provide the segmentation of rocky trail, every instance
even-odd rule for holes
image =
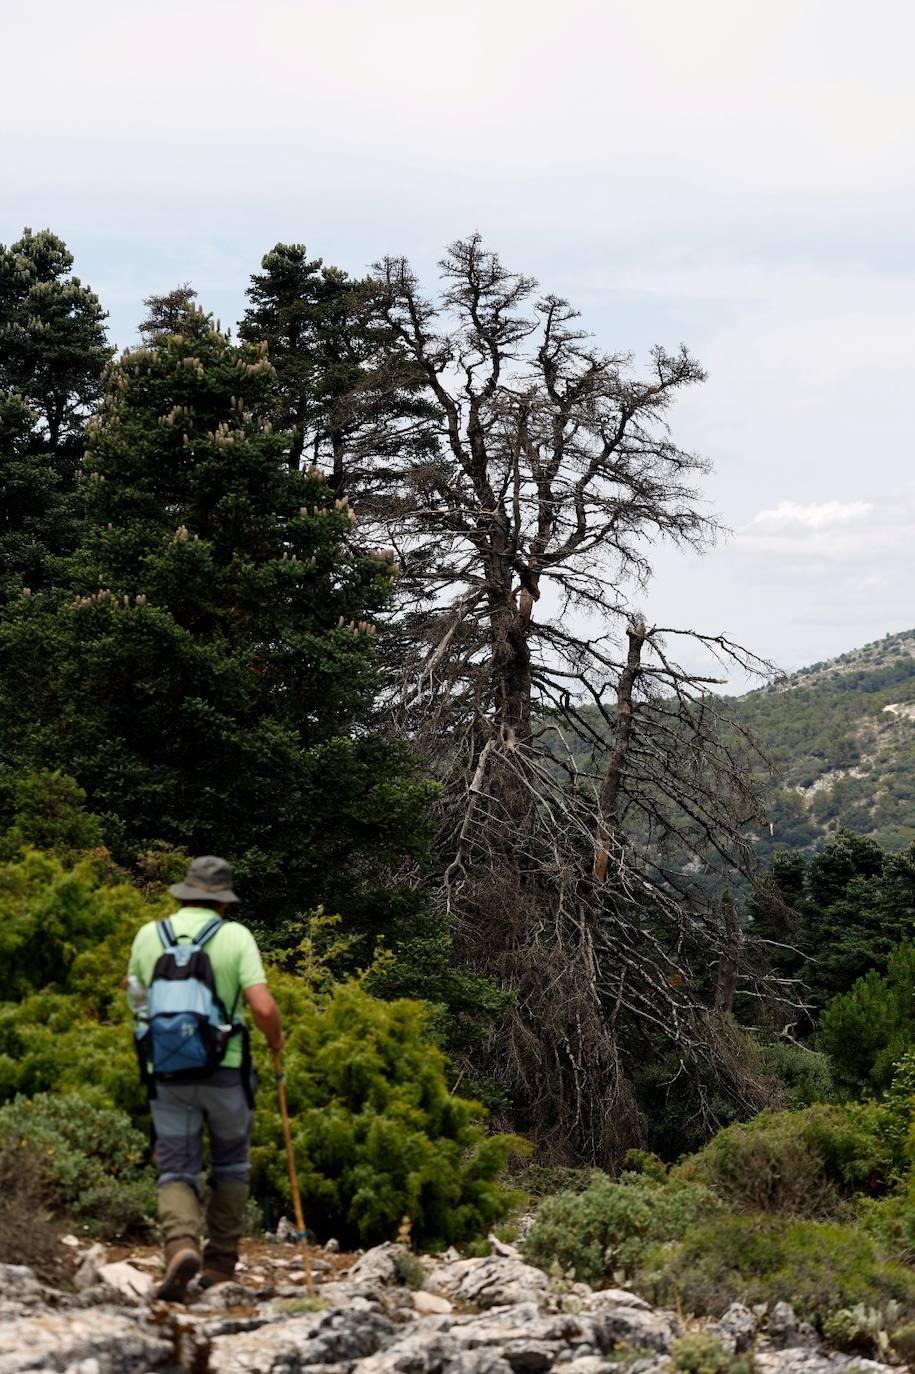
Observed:
[[[358,1374],[584,1374],[663,1374],[675,1368],[676,1342],[686,1330],[705,1329],[718,1337],[729,1353],[745,1352],[757,1374],[840,1374],[851,1369],[887,1374],[901,1368],[827,1351],[784,1302],[764,1312],[735,1304],[717,1323],[685,1321],[676,1313],[656,1309],[624,1289],[593,1290],[586,1285],[552,1277],[525,1263],[517,1249],[491,1238],[491,1256],[462,1259],[456,1251],[418,1258],[403,1246],[388,1243],[354,1258],[329,1249],[310,1252],[316,1295],[307,1297],[304,1259],[292,1245],[260,1243],[246,1247],[238,1281],[190,1297],[186,1308],[151,1301],[158,1263],[154,1252],[133,1251],[129,1260],[100,1246],[86,1247],[72,1238],[74,1278],[70,1291],[45,1285],[25,1266],[0,1265],[0,1374]]]

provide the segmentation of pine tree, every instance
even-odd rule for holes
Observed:
[[[378,309],[375,283],[354,279],[338,268],[325,266],[320,258],[309,259],[305,245],[278,243],[262,260],[263,273],[252,276],[248,294],[251,304],[239,329],[243,339],[267,343],[277,375],[264,410],[277,428],[289,432],[288,463],[296,470],[306,458],[327,465],[337,495],[382,480],[387,457],[429,446],[425,429],[417,430],[412,422],[431,413],[429,402],[420,396],[420,375]]]
[[[386,923],[411,905],[402,890],[384,891],[385,865],[422,848],[427,786],[416,780],[399,752],[364,729],[376,682],[375,617],[387,603],[395,574],[392,561],[360,553],[351,535],[355,517],[315,468],[294,473],[283,460],[288,440],[252,415],[276,380],[263,344],[232,345],[203,313],[191,313],[154,347],[128,351],[109,369],[104,406],[89,426],[82,489],[87,526],[71,563],[69,594],[22,596],[0,624],[0,726],[22,766],[65,768],[87,792],[91,809],[106,819],[108,839],[123,861],[160,838],[195,852],[226,853],[261,918],[270,924],[323,903],[359,928]]]
[[[101,391],[101,376],[110,355],[104,328],[105,315],[95,294],[69,273],[74,260],[62,241],[46,229],[36,234],[26,228],[20,241],[0,250],[0,601],[23,585],[35,589],[52,581],[60,570],[60,557],[71,550],[76,540],[76,510],[72,497],[83,444],[83,426]]]

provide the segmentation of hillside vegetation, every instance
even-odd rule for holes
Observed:
[[[739,721],[757,734],[779,770],[771,810],[772,834],[760,836],[759,851],[764,860],[776,847],[812,847],[841,826],[872,837],[884,848],[900,850],[915,840],[915,630],[879,640],[791,675],[782,682],[731,701]]]

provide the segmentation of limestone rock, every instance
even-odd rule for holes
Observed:
[[[81,1291],[96,1286],[99,1282],[99,1271],[106,1261],[106,1252],[103,1245],[95,1243],[84,1254],[74,1277],[75,1287]]]
[[[131,1301],[141,1301],[151,1296],[155,1285],[151,1276],[125,1261],[102,1264],[98,1270],[98,1277],[102,1283],[119,1295]]]
[[[741,1352],[747,1350],[753,1342],[758,1323],[755,1314],[743,1304],[735,1301],[724,1313],[712,1329],[733,1352]]]
[[[396,1284],[398,1279],[397,1258],[406,1256],[410,1253],[404,1246],[393,1242],[386,1242],[365,1252],[348,1272],[347,1278],[364,1282],[379,1283],[387,1286]]]
[[[436,1268],[428,1277],[423,1287],[431,1291],[442,1292],[461,1303],[469,1303],[482,1308],[542,1300],[549,1285],[546,1274],[520,1260],[498,1256],[468,1259]]]
[[[359,1374],[512,1374],[511,1366],[502,1358],[498,1350],[491,1347],[467,1349],[450,1333],[413,1332],[401,1338],[386,1350],[360,1363]]]
[[[804,1346],[793,1346],[780,1351],[756,1352],[754,1360],[755,1374],[842,1374],[853,1369],[853,1374],[892,1374],[899,1374],[898,1368],[860,1357],[828,1352]]]
[[[413,1292],[413,1303],[416,1311],[422,1315],[450,1314],[453,1310],[453,1304],[447,1299],[437,1294],[421,1290]]]
[[[637,1349],[651,1349],[663,1354],[669,1354],[674,1340],[680,1335],[680,1326],[675,1316],[664,1312],[624,1305],[603,1307],[594,1316],[600,1327],[601,1348],[609,1352],[617,1344],[630,1346]]]
[[[6,1302],[31,1303],[41,1300],[44,1290],[33,1270],[23,1265],[0,1264],[0,1299]]]
[[[0,1374],[22,1374],[26,1371],[70,1371],[85,1361],[93,1361],[99,1374],[132,1374],[169,1363],[175,1354],[175,1344],[170,1332],[148,1326],[130,1314],[96,1311],[91,1312],[43,1313],[0,1323]]]
[[[589,1310],[600,1310],[604,1308],[619,1307],[632,1307],[646,1311],[650,1310],[649,1304],[635,1293],[619,1288],[597,1290],[589,1297],[587,1305]]]
[[[209,1355],[208,1374],[292,1374],[308,1369],[310,1374],[316,1374],[315,1368],[339,1365],[346,1369],[353,1362],[374,1354],[394,1332],[390,1321],[376,1312],[340,1309],[331,1309],[271,1323],[241,1334],[217,1336],[212,1342]]]

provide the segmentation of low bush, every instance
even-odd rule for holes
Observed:
[[[739,1210],[807,1216],[825,1216],[849,1208],[849,1201],[857,1192],[876,1193],[887,1186],[895,1174],[894,1153],[884,1134],[884,1112],[875,1104],[832,1105],[818,1104],[799,1111],[765,1111],[745,1123],[734,1124],[717,1133],[705,1147],[678,1166],[672,1177],[706,1184],[726,1203]]]
[[[730,1352],[719,1339],[709,1332],[689,1332],[673,1343],[671,1354],[672,1368],[685,1374],[751,1374],[752,1364],[750,1360]]]
[[[112,1238],[146,1226],[155,1212],[154,1176],[150,1166],[148,1144],[123,1112],[97,1106],[75,1094],[46,1094],[31,1099],[19,1096],[0,1110],[0,1150],[9,1167],[15,1171],[15,1160],[37,1173],[37,1185],[47,1206],[56,1214],[64,1215],[103,1237]]]
[[[46,1280],[59,1279],[60,1247],[48,1204],[47,1190],[38,1160],[14,1147],[0,1145],[0,1263],[28,1265]]]
[[[464,1241],[484,1233],[511,1208],[515,1197],[500,1182],[508,1155],[528,1148],[519,1137],[485,1134],[482,1107],[449,1091],[444,1056],[428,1041],[421,1004],[405,1000],[382,1003],[356,983],[339,984],[325,1002],[315,1004],[300,981],[287,974],[273,974],[270,983],[282,1010],[287,1034],[284,1067],[303,1202],[308,1224],[319,1234],[334,1234],[345,1244],[368,1244],[394,1238],[404,1218],[409,1218],[412,1238],[419,1246],[430,1247]],[[288,1182],[275,1094],[264,1090],[258,1098],[253,1151],[254,1183],[288,1202]]]
[[[563,1192],[547,1198],[541,1206],[523,1248],[527,1260],[549,1271],[556,1262],[564,1273],[574,1268],[576,1278],[597,1286],[618,1272],[628,1276],[638,1267],[652,1243],[677,1240],[691,1224],[722,1206],[710,1189],[699,1181],[682,1181],[645,1174],[625,1173],[617,1183],[604,1174],[595,1173],[589,1186],[581,1192]]]
[[[787,1300],[801,1318],[815,1323],[821,1331],[835,1313],[860,1306],[885,1312],[889,1303],[900,1328],[915,1319],[915,1272],[889,1259],[880,1244],[853,1225],[759,1215],[736,1215],[724,1213],[688,1228],[679,1244],[650,1249],[633,1281],[635,1288],[653,1303],[678,1304],[696,1314],[720,1315],[734,1300],[752,1305]]]

